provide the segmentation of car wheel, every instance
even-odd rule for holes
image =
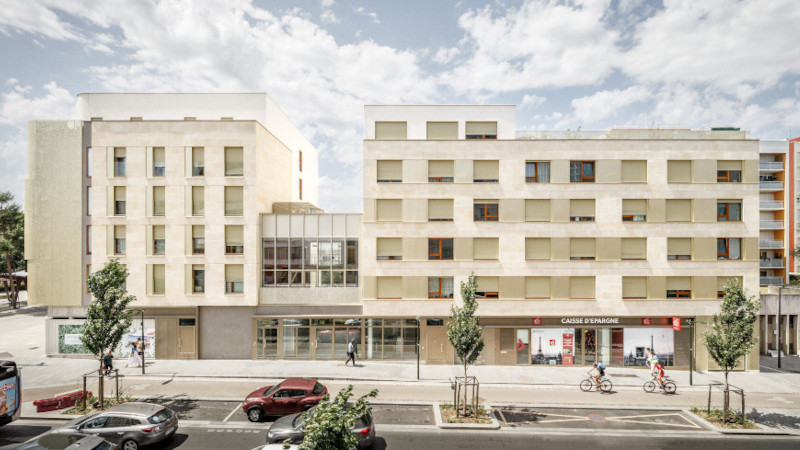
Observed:
[[[261,421],[263,417],[263,413],[261,409],[256,407],[254,407],[247,411],[248,420],[252,422],[259,422]]]
[[[304,412],[309,411],[312,407],[312,405],[304,405],[302,408],[302,412]]]
[[[127,440],[123,442],[119,448],[122,450],[138,450],[139,446],[137,442],[133,440]]]

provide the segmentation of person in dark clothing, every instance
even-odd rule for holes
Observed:
[[[355,366],[356,362],[355,361],[355,355],[356,351],[354,338],[349,342],[347,350],[348,359],[344,365],[348,365],[346,364],[351,361],[353,362],[353,366]]]
[[[110,375],[112,370],[113,370],[113,354],[110,349],[102,358],[103,364],[105,368],[105,375]]]

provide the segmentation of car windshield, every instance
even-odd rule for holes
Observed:
[[[272,394],[280,388],[283,382],[271,387],[264,392],[264,397],[268,396]]]
[[[324,387],[321,383],[317,382],[314,387],[312,391],[313,394],[316,395],[321,395],[325,388]]]
[[[172,412],[168,409],[162,409],[147,419],[150,423],[154,424],[158,424],[163,423],[171,419],[173,416]]]

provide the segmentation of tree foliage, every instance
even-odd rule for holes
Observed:
[[[14,196],[9,192],[0,192],[0,256],[1,260],[0,273],[6,272],[11,273],[26,269],[26,264],[24,257],[24,215],[19,205],[14,202]],[[18,281],[12,279],[11,283],[5,281],[6,289],[11,305],[15,307],[20,287]]]
[[[471,273],[467,283],[461,282],[460,287],[463,306],[451,305],[450,315],[447,327],[447,337],[464,367],[464,375],[466,379],[468,366],[475,362],[484,347],[484,343],[480,318],[475,313],[479,305],[475,298],[477,287],[477,278]]]
[[[357,448],[358,441],[353,429],[359,418],[371,412],[371,407],[368,398],[373,398],[377,396],[378,390],[374,389],[354,402],[348,402],[353,395],[353,386],[349,384],[347,388],[340,390],[333,400],[329,400],[329,395],[326,393],[321,402],[314,408],[304,414],[303,425],[305,432],[304,440],[298,448],[306,450],[349,450]]]
[[[102,356],[105,351],[116,348],[119,344],[123,336],[130,328],[132,321],[132,312],[126,308],[136,297],[128,295],[125,289],[125,282],[128,275],[127,269],[116,260],[111,260],[100,270],[92,274],[87,281],[88,289],[94,298],[89,306],[80,341],[89,352],[102,361]]]

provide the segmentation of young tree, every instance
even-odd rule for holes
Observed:
[[[0,192],[0,255],[4,260],[4,264],[8,274],[8,280],[4,282],[7,297],[12,308],[17,308],[20,285],[12,274],[17,271],[25,268],[24,251],[24,215],[19,205],[14,202],[14,196],[9,192]]]
[[[760,306],[759,301],[752,297],[748,298],[745,294],[741,285],[735,280],[730,280],[724,288],[725,295],[718,314],[713,315],[711,329],[704,334],[704,341],[710,355],[723,371],[725,381],[724,404],[724,420],[727,420],[730,402],[729,397],[729,384],[728,377],[729,373],[757,342],[757,338],[755,334],[755,323]]]
[[[88,290],[93,295],[94,299],[89,306],[81,337],[81,341],[85,348],[99,360],[101,373],[103,365],[102,358],[105,351],[116,348],[119,344],[123,336],[130,328],[132,321],[132,311],[127,309],[128,304],[135,300],[134,296],[128,295],[124,287],[128,273],[127,269],[116,260],[112,259],[100,270],[92,274],[88,280]],[[100,404],[103,405],[103,389],[101,376],[100,395]]]
[[[378,390],[374,389],[353,403],[348,402],[352,395],[353,386],[349,384],[347,388],[341,390],[331,402],[327,393],[316,407],[305,414],[303,426],[305,430],[304,440],[299,448],[305,450],[350,450],[358,447],[358,442],[353,430],[359,418],[371,412],[371,406],[368,400],[377,396]]]
[[[467,283],[461,282],[460,287],[462,302],[462,306],[451,305],[451,310],[447,328],[447,336],[464,368],[464,380],[466,383],[468,366],[475,362],[484,347],[483,335],[479,317],[474,315],[479,305],[475,298],[477,287],[477,278],[471,273]],[[465,409],[467,403],[466,399],[467,391],[465,388]],[[458,411],[458,404],[453,407]]]

